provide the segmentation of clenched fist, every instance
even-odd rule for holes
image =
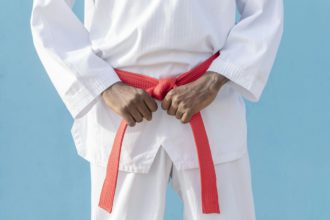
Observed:
[[[209,72],[204,73],[201,77],[194,81],[184,85],[176,87],[168,92],[163,100],[161,105],[162,109],[166,110],[169,115],[173,115],[183,123],[188,123],[193,115],[208,106],[216,98],[217,94],[220,89],[229,79],[215,72],[207,71]]]
[[[145,117],[149,122],[152,118],[152,112],[155,112],[157,109],[157,104],[155,100],[148,94],[142,89],[133,87],[126,84],[120,81],[110,86],[110,87],[101,93],[102,97],[106,104],[108,106],[116,113],[120,115],[131,127],[135,126],[136,122],[142,122]]]

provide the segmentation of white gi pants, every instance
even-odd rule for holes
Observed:
[[[178,193],[184,204],[184,220],[255,220],[254,207],[250,175],[250,165],[248,152],[242,158],[230,162],[219,164],[215,166],[220,204],[221,214],[203,214],[201,206],[199,169],[177,170],[170,159],[163,147],[161,147],[148,173],[136,173],[119,171],[113,209],[111,214],[98,207],[99,197],[105,174],[106,168],[91,164],[91,215],[92,220],[163,220],[167,185],[171,177],[172,188]]]

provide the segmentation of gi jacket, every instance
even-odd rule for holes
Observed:
[[[220,90],[214,101],[206,108],[201,111],[215,164],[236,159],[247,151],[247,132],[245,108],[245,99],[254,102],[258,101],[267,82],[277,51],[283,30],[283,9],[282,0],[125,0],[85,0],[84,23],[80,22],[72,10],[74,0],[34,0],[31,21],[31,27],[35,48],[51,80],[74,120],[71,131],[79,155],[90,162],[105,166],[108,158],[121,117],[108,108],[99,94],[115,82],[120,81],[113,68],[117,68],[158,78],[178,75],[191,69],[217,51],[222,52],[207,69],[221,74],[230,79]],[[190,124],[183,124],[173,116],[169,115],[159,107],[151,121],[144,121],[132,127],[128,127],[124,138],[119,169],[129,171],[148,172],[159,146],[164,147],[178,169],[198,168],[198,161]],[[236,8],[241,16],[236,22]]]

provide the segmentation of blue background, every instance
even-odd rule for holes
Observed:
[[[330,96],[329,52],[330,48],[330,1],[324,0],[302,1],[285,1],[285,31],[279,53],[268,83],[259,103],[247,103],[249,145],[257,216],[259,220],[330,220]],[[19,219],[30,220],[70,220],[75,219],[88,220],[90,213],[90,184],[88,163],[77,156],[70,132],[72,120],[44,71],[32,45],[29,23],[32,1],[3,1],[0,10],[0,187],[0,220],[15,220]],[[167,196],[165,220],[182,220],[182,204],[170,187]],[[79,0],[75,9],[81,17],[82,4]]]

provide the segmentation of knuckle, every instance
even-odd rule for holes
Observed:
[[[140,102],[135,98],[133,99],[131,99],[128,104],[129,107],[137,106],[136,105]]]
[[[179,97],[176,95],[175,94],[172,98],[172,102],[177,103],[179,101]]]
[[[182,109],[187,110],[188,108],[188,104],[186,102],[182,102],[181,105]]]
[[[166,98],[168,100],[173,99],[173,98],[175,94],[176,93],[172,90],[170,90],[166,95],[165,99]]]
[[[128,106],[126,105],[122,106],[119,108],[119,110],[122,114],[123,113],[127,112],[128,110]]]
[[[179,101],[177,100],[172,100],[172,106],[177,107],[178,107],[179,103]]]
[[[125,107],[127,110],[131,108],[133,105],[133,101],[131,100],[129,100],[125,106]]]
[[[181,94],[177,94],[176,97],[178,100],[183,101],[184,100],[184,96]]]
[[[169,91],[168,91],[166,95],[167,96],[169,97],[173,95],[174,93],[174,89],[173,89]]]
[[[125,110],[128,112],[132,109],[134,105],[133,104],[132,102],[128,102],[125,106]]]
[[[135,92],[133,99],[131,100],[137,102],[135,101],[140,100],[142,95],[138,92],[136,94]]]
[[[133,99],[129,100],[129,105],[135,105],[137,101],[135,96]]]

